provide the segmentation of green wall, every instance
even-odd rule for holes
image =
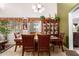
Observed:
[[[64,32],[65,34],[65,38],[63,39],[65,39],[67,35],[68,37],[68,14],[71,9],[77,4],[75,3],[58,3],[57,5],[57,9],[58,15],[59,15],[61,19],[60,20],[60,32]],[[66,42],[66,41],[65,40],[65,42]]]

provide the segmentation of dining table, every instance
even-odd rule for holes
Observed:
[[[37,50],[38,42],[38,34],[35,34],[34,38],[35,42],[35,50]],[[50,43],[58,40],[59,39],[61,38],[54,36],[50,36]],[[22,37],[16,39],[14,40],[19,42],[20,41],[21,42],[22,41]],[[23,33],[20,35],[33,35],[31,34],[27,34]],[[39,35],[44,35],[42,34],[41,34]]]

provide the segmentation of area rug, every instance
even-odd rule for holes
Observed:
[[[0,49],[0,54],[8,50],[9,49],[15,45],[12,44],[7,44],[5,47],[5,49]]]
[[[66,50],[66,55],[69,56],[79,56],[79,55],[76,51],[70,50]]]

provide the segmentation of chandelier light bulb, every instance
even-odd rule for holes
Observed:
[[[46,8],[41,8],[39,11],[39,13],[42,13],[45,9]]]
[[[39,10],[39,13],[42,13],[42,10]]]
[[[34,5],[33,4],[32,9],[36,9],[36,6]]]
[[[37,8],[41,8],[42,7],[41,4],[37,4]]]

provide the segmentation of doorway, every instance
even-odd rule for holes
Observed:
[[[79,21],[79,4],[75,5],[71,11],[70,11],[68,15],[69,15],[69,49],[72,50],[75,48],[73,47],[78,47],[79,49],[79,45],[78,36],[79,38],[78,33]]]

